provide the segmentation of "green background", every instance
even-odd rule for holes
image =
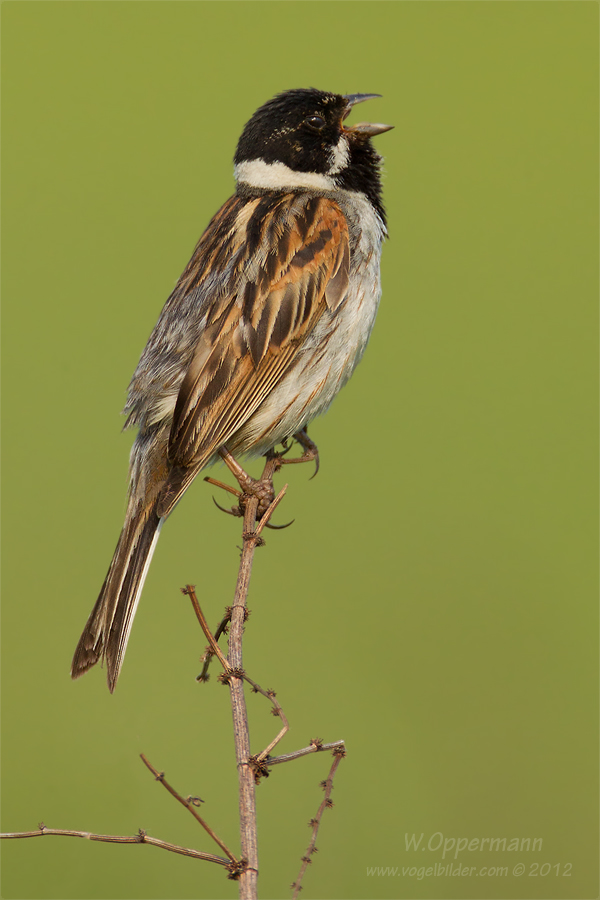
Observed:
[[[3,831],[51,827],[154,836],[212,852],[206,834],[153,780],[137,758],[142,750],[182,793],[204,797],[203,813],[221,836],[237,850],[235,771],[227,691],[213,679],[206,687],[194,683],[205,642],[178,588],[191,580],[212,624],[233,596],[240,523],[216,512],[210,489],[199,479],[165,528],[149,575],[118,690],[110,697],[99,669],[73,684],[67,675],[74,646],[104,577],[121,524],[130,436],[119,434],[126,386],[157,315],[211,215],[233,190],[231,158],[243,124],[259,104],[281,89],[300,86],[384,94],[358,116],[396,124],[376,142],[386,157],[385,195],[391,235],[383,257],[384,300],[366,358],[329,413],[310,430],[321,450],[322,470],[312,482],[308,466],[285,470],[290,492],[276,520],[296,519],[291,530],[271,534],[256,560],[245,648],[246,669],[263,686],[275,689],[292,726],[281,752],[307,745],[309,738],[346,739],[348,749],[302,893],[306,898],[597,897],[597,594],[596,590],[597,4],[590,2],[83,2],[3,3],[3,260],[4,354]],[[237,894],[219,868],[156,850],[51,838],[3,843],[3,898],[227,898]],[[315,755],[278,769],[258,789],[262,897],[288,897],[330,760]],[[543,838],[541,853],[463,852],[467,865],[508,867],[507,877],[368,876],[366,867],[428,865],[441,861],[441,851],[406,851],[405,835]],[[276,731],[266,700],[249,697],[253,747],[260,750]],[[530,874],[532,862],[561,867],[545,876]]]

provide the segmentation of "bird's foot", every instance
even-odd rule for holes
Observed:
[[[288,464],[294,464],[315,461],[315,471],[311,477],[313,479],[319,470],[319,455],[317,446],[309,437],[305,427],[293,435],[294,440],[302,446],[304,453],[299,457],[286,459],[284,456],[290,449],[284,441],[284,450],[283,454],[278,454],[280,466]]]
[[[239,490],[207,476],[204,480],[237,496],[239,504],[229,509],[224,509],[214,500],[215,504],[222,511],[237,517],[243,517],[247,504],[251,498],[256,498],[258,502],[256,513],[256,520],[260,521],[274,503],[276,497],[273,482],[273,475],[280,469],[282,462],[280,455],[270,452],[267,456],[267,460],[261,479],[253,479],[241,466],[229,451],[224,447],[219,450],[219,454],[237,481],[240,488]],[[265,526],[276,530],[284,528],[288,525],[278,526],[272,525],[266,521]]]

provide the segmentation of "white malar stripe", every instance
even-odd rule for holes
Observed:
[[[302,188],[333,191],[336,187],[336,181],[328,175],[308,172],[296,172],[283,163],[279,162],[268,163],[261,159],[238,163],[234,169],[234,176],[237,182],[241,182],[257,188],[276,190]]]
[[[329,170],[329,174],[332,175],[339,173],[348,166],[350,156],[348,140],[343,134],[339,140],[337,145],[331,150],[331,165]]]

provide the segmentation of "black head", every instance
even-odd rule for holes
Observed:
[[[380,95],[372,94],[340,95],[312,89],[296,89],[281,93],[259,108],[245,126],[235,154],[236,176],[242,184],[264,190],[307,189],[329,190],[340,188],[362,191],[380,208],[380,158],[369,140],[372,136],[388,130],[393,126],[363,123],[347,128],[343,123],[355,104]]]

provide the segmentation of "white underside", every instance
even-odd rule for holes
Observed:
[[[314,330],[307,338],[288,371],[238,431],[225,437],[224,442],[231,452],[259,456],[299,430],[327,409],[338,392],[348,380],[363,354],[373,327],[381,294],[379,270],[382,240],[386,233],[385,227],[369,201],[362,194],[338,189],[332,194],[346,216],[352,239],[352,251],[348,293],[335,312],[325,311]],[[160,411],[167,422],[176,403],[176,391],[163,397],[160,402]],[[241,174],[258,178],[260,167],[256,161],[250,164],[240,164]],[[143,472],[137,472],[136,481],[141,479]],[[134,443],[132,459],[136,451]],[[326,176],[312,176],[320,179]],[[153,551],[158,534],[152,546]]]
[[[360,240],[353,254],[348,293],[335,313],[326,311],[298,354],[297,361],[242,428],[227,444],[229,450],[260,455],[295,432],[326,410],[338,392],[345,384],[363,355],[374,324],[381,293],[379,272],[381,243],[385,228],[371,205],[363,195],[339,191],[340,198],[345,195],[360,230]],[[273,430],[268,427],[280,416],[284,409],[286,413]]]

